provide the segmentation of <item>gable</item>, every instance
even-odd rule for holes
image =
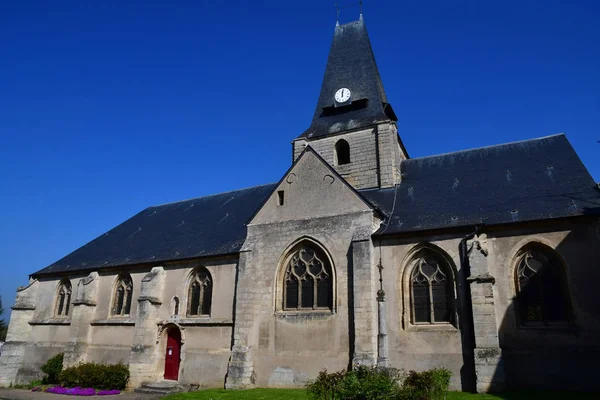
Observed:
[[[372,209],[352,187],[309,147],[308,147],[285,175],[251,221],[250,224],[259,224],[333,216],[359,212],[371,211]]]

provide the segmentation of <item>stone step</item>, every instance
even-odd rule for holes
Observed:
[[[152,394],[169,394],[181,392],[185,390],[183,386],[182,386],[176,381],[161,380],[156,382],[142,384],[142,385],[133,391],[137,393]]]

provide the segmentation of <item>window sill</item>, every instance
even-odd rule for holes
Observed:
[[[90,322],[90,325],[94,326],[103,325],[112,325],[131,326],[135,325],[135,321],[131,319],[127,318],[120,318],[116,317],[114,318],[106,319],[94,320]]]
[[[445,324],[441,323],[438,324],[409,324],[406,329],[406,331],[413,332],[438,332],[442,331],[449,332],[457,332],[460,330],[452,324],[448,323]]]
[[[208,316],[203,316],[201,317],[191,317],[186,318],[174,317],[170,317],[169,319],[157,322],[157,325],[165,325],[171,323],[177,324],[183,326],[233,326],[233,320],[224,318],[211,318]]]
[[[301,321],[312,320],[321,320],[326,319],[334,315],[336,313],[331,310],[280,310],[275,313],[275,317],[278,319],[292,321],[296,321],[303,320]]]
[[[70,318],[49,318],[45,319],[41,319],[33,320],[28,323],[31,325],[70,325],[71,321]]]

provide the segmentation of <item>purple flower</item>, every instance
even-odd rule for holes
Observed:
[[[99,396],[112,395],[116,395],[120,394],[120,390],[100,390],[102,391],[98,391],[97,394]]]
[[[50,388],[45,391],[47,392],[57,394],[67,395],[82,396],[94,396],[97,392],[92,388],[85,388],[77,387],[68,389],[60,386]]]

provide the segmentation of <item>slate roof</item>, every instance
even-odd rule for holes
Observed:
[[[387,100],[370,42],[364,20],[361,19],[350,23],[336,26],[318,102],[311,125],[300,137],[315,138],[350,129],[358,128],[372,125],[379,121],[388,121],[397,119]],[[341,88],[349,88],[352,94],[350,101],[354,107],[337,107],[334,115],[323,115],[326,108],[334,109],[334,96],[336,91]]]
[[[377,233],[381,235],[424,230],[476,225],[481,224],[492,225],[584,215],[600,215],[600,190],[564,135],[560,134],[543,138],[407,160],[401,164],[402,183],[393,188],[359,191],[362,195],[388,217]]]
[[[600,190],[563,134],[542,138],[427,157],[405,160],[401,166],[403,181],[394,188],[358,190],[359,195],[385,215],[386,219],[376,234],[383,235],[484,224],[491,225],[585,215],[600,215]],[[35,276],[54,273],[92,270],[101,268],[238,253],[245,239],[247,231],[246,224],[275,188],[276,183],[148,208],[96,239],[51,265],[33,274]]]
[[[214,256],[235,253],[239,251],[245,239],[247,230],[246,224],[252,215],[274,188],[275,184],[269,184],[255,187],[152,207],[146,209],[121,224],[51,265],[33,274],[35,276],[50,273],[89,270],[106,267],[184,259],[206,256]]]

